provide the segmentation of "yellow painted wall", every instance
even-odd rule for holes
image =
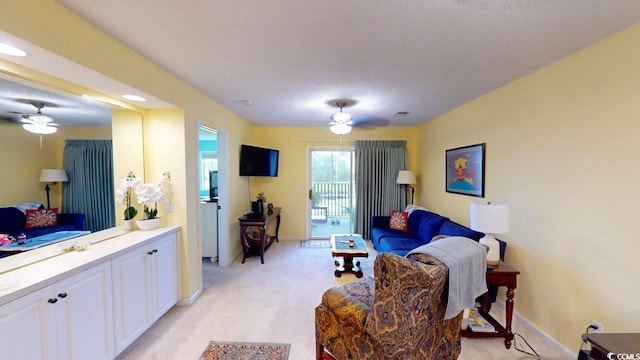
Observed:
[[[339,136],[331,133],[327,127],[255,127],[253,141],[250,145],[279,149],[279,172],[278,177],[251,177],[251,198],[246,204],[245,208],[250,209],[250,201],[254,201],[258,192],[264,192],[269,202],[278,207],[282,207],[282,222],[279,235],[285,238],[303,239],[306,235],[306,224],[308,200],[308,172],[307,168],[308,148],[315,147],[353,146],[353,140],[406,140],[410,169],[416,169],[418,160],[418,133],[415,127],[385,127],[374,129],[360,129],[356,128],[349,134],[343,136],[343,143],[339,142]],[[244,193],[247,194],[249,190],[245,184]]]
[[[423,174],[421,204],[468,225],[469,203],[479,198],[444,193],[444,149],[483,142],[487,143],[486,164],[486,200],[502,200],[510,203],[511,230],[501,237],[508,242],[506,260],[521,270],[516,297],[516,310],[575,353],[581,334],[593,319],[603,322],[605,332],[637,332],[640,309],[637,304],[640,292],[637,282],[640,239],[635,208],[640,204],[638,156],[640,152],[640,25],[636,25],[482,97],[423,125],[420,130],[420,156]]]
[[[46,168],[62,168],[62,153],[64,149],[64,140],[69,139],[111,139],[110,127],[93,127],[89,128],[73,127],[62,127],[54,134],[42,136],[42,147],[40,147],[40,136],[26,131],[19,124],[0,122],[0,162],[2,169],[7,172],[2,176],[2,185],[0,189],[0,206],[9,205],[24,202],[41,202],[46,205],[46,199],[45,184],[39,182],[40,172]],[[51,207],[58,207],[62,213],[61,204],[62,188],[60,184],[51,185],[50,195]]]

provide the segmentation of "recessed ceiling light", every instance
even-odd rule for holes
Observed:
[[[27,55],[25,51],[10,45],[2,43],[0,43],[0,53],[7,55],[14,56],[23,57]]]
[[[124,94],[126,95],[122,95],[122,97],[128,100],[139,102],[143,102],[147,100],[146,99],[142,97],[136,95]]]

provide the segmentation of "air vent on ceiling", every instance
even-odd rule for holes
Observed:
[[[396,117],[402,117],[406,116],[411,112],[403,111],[402,112],[398,112],[393,116]]]

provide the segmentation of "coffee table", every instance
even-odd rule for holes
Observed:
[[[333,234],[330,239],[333,257],[341,257],[341,259],[336,259],[335,264],[337,267],[334,273],[335,277],[341,277],[344,272],[353,273],[358,278],[362,277],[363,273],[360,267],[360,261],[352,261],[357,257],[368,258],[368,249],[361,235],[357,234]],[[349,239],[351,236],[354,240],[354,247],[349,246]]]

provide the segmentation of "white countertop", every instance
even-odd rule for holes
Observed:
[[[39,249],[33,250],[39,252],[31,254],[18,254],[2,259],[0,268],[0,306],[36,290],[47,286],[103,262],[108,261],[126,251],[143,246],[163,235],[178,232],[181,228],[177,226],[171,226],[145,231],[124,231],[118,228],[109,229],[75,238]],[[63,248],[70,246],[75,243],[79,245],[91,244],[86,250],[60,253]],[[19,259],[11,259],[19,255]]]

